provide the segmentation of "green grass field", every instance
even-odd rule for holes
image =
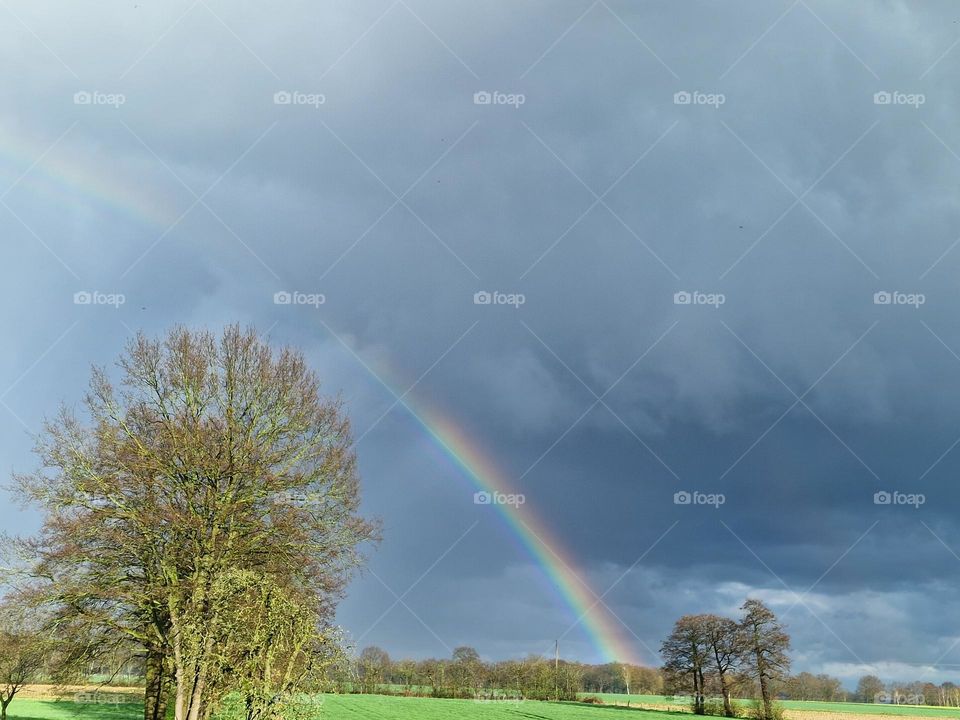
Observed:
[[[782,701],[784,708],[810,711],[883,715],[915,717],[948,718],[960,718],[960,709],[925,706],[891,705],[883,704],[847,703],[804,701]]]
[[[625,703],[629,700],[634,709],[616,705],[593,705],[529,701],[521,702],[489,702],[369,695],[326,695],[318,706],[318,720],[495,720],[527,719],[540,720],[682,720],[692,716],[678,712],[683,701],[673,699],[678,711],[646,710],[636,709],[639,704],[671,704],[667,698],[658,696],[594,694],[610,703]],[[139,720],[142,716],[142,707],[136,704],[116,705],[16,699],[10,707],[9,720]],[[846,714],[851,716],[876,715],[921,718],[959,718],[960,714],[956,709],[865,704],[787,701],[782,704],[789,709],[812,712]]]
[[[80,703],[62,701],[44,701],[29,699],[15,698],[9,708],[8,720],[141,720],[143,716],[143,705],[133,704],[116,705],[102,704]]]
[[[613,706],[595,706],[572,703],[558,703],[531,701],[519,702],[480,702],[468,700],[454,700],[362,695],[327,696],[323,708],[323,717],[333,720],[454,720],[506,720],[513,718],[528,718],[538,720],[629,720],[623,716],[631,711]],[[645,711],[636,713],[637,720],[677,720],[677,714],[668,712]]]
[[[779,704],[788,709],[812,712],[827,712],[851,714],[886,715],[905,717],[960,718],[960,710],[953,708],[943,708],[939,707],[833,702],[799,701],[783,701]],[[591,695],[601,698],[603,702],[625,704],[629,701],[631,706],[647,704],[652,705],[675,705],[679,708],[686,707],[688,701],[678,698],[649,695],[632,695],[608,693],[583,693],[582,697]]]

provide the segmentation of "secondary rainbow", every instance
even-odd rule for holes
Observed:
[[[92,202],[99,208],[135,221],[161,228],[169,227],[178,217],[177,206],[187,207],[183,198],[177,200],[169,190],[161,192],[158,185],[146,179],[165,172],[158,161],[138,159],[135,155],[121,156],[116,148],[108,152],[97,142],[73,136],[73,126],[68,126],[59,137],[52,135],[42,137],[32,131],[0,116],[0,175],[3,179],[1,192],[8,191],[11,185],[44,195],[51,204],[64,208],[79,208]],[[176,187],[177,180],[164,177],[165,187]],[[131,146],[138,142],[130,136]]]

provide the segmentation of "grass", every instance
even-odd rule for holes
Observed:
[[[603,694],[594,694],[609,703],[625,703],[629,700],[633,707],[528,701],[522,702],[493,702],[371,695],[324,695],[319,705],[318,720],[530,720],[688,720],[693,716],[679,711],[685,705],[676,698],[672,703],[662,696]],[[140,704],[111,705],[17,698],[10,706],[9,720],[140,720],[143,710]],[[849,720],[868,715],[920,718],[958,718],[957,709],[869,704],[786,701],[782,704],[791,711],[801,711],[813,718],[824,718],[820,713],[847,715]],[[643,704],[677,706],[677,711],[638,709]]]
[[[957,718],[960,714],[956,708],[947,708],[927,706],[914,706],[862,703],[803,701],[779,701],[785,709],[816,713],[841,713],[849,715],[887,715],[897,717],[926,718]],[[584,693],[583,696],[592,695],[601,698],[604,702],[625,704],[629,701],[632,706],[654,705],[658,706],[673,705],[683,709],[689,705],[686,699],[649,695],[632,695],[609,693]]]
[[[517,702],[483,702],[463,700],[367,695],[331,695],[325,697],[322,717],[332,720],[507,720],[524,718],[536,720],[630,720],[677,720],[677,713],[657,711],[632,711],[625,708],[613,706],[593,706],[574,703],[562,703],[531,701]]]
[[[9,720],[143,720],[143,706],[139,704],[124,704],[120,705],[106,704],[79,703],[62,701],[15,698],[9,707],[8,716]]]
[[[847,703],[804,701],[784,701],[780,703],[786,708],[816,712],[828,712],[885,715],[909,717],[957,718],[960,712],[957,708],[947,708],[927,706],[918,706],[860,703]]]

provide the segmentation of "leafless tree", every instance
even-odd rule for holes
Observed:
[[[701,616],[686,615],[678,619],[671,634],[662,644],[661,653],[664,660],[664,670],[671,684],[692,692],[694,714],[705,715],[705,681],[711,659],[711,650],[706,626]]]
[[[773,612],[760,600],[748,599],[741,608],[744,613],[740,623],[742,643],[748,669],[758,685],[760,692],[761,710],[764,720],[774,720],[773,696],[773,685],[786,677],[790,664],[787,652],[790,646],[790,639]]]
[[[731,702],[732,676],[741,663],[743,655],[743,649],[737,623],[731,619],[715,615],[698,616],[703,627],[710,654],[710,662],[723,699],[724,713],[726,717],[736,717]]]

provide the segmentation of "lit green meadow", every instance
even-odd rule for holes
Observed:
[[[638,720],[677,720],[677,713],[650,711],[631,711],[613,706],[587,705],[576,703],[558,703],[534,701],[512,702],[483,702],[464,700],[365,695],[331,695],[324,698],[323,717],[330,720],[359,720],[364,719],[391,720],[505,720],[525,718],[539,720],[630,720],[624,717],[625,711]]]
[[[811,712],[828,712],[864,715],[887,715],[903,717],[960,718],[960,710],[953,708],[942,708],[938,707],[836,702],[801,701],[781,701],[780,703],[784,708]],[[609,693],[583,693],[582,696],[595,696],[607,703],[625,704],[629,702],[631,706],[654,705],[675,705],[678,709],[687,707],[688,701],[678,698],[650,695],[632,695]]]
[[[692,717],[682,711],[683,701],[660,696],[599,694],[592,694],[610,705],[595,705],[530,701],[518,702],[506,701],[496,702],[371,695],[327,695],[318,698],[316,719],[326,720],[505,720],[526,718],[530,720],[681,720]],[[141,720],[143,706],[136,704],[111,705],[25,699],[15,699],[10,707],[9,720]],[[956,709],[869,704],[785,701],[782,706],[794,710],[855,715],[887,715],[897,717],[930,718],[959,718],[960,714]],[[677,711],[645,710],[637,707],[644,704],[677,705]],[[629,701],[632,708],[623,707]]]
[[[69,701],[39,700],[15,698],[9,707],[8,714],[9,720],[143,720],[143,706],[139,704],[125,704],[119,705],[67,702]]]

